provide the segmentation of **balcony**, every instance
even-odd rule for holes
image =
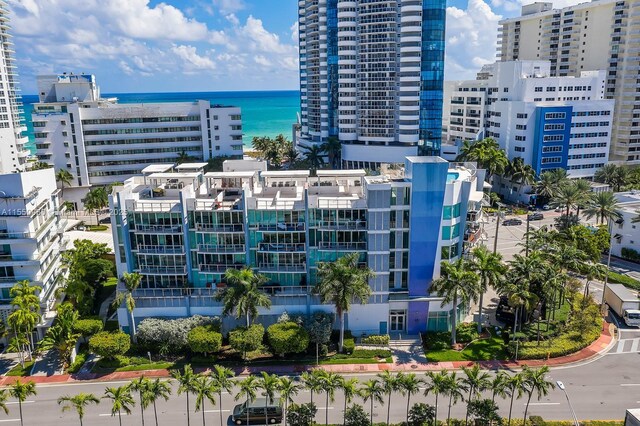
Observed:
[[[0,240],[7,239],[26,239],[33,238],[29,232],[9,232],[5,230],[1,230],[3,231],[0,231]]]
[[[260,243],[258,250],[262,252],[305,252],[305,243]]]
[[[229,269],[241,269],[245,267],[245,263],[237,263],[233,264],[199,264],[197,269],[201,272],[208,273],[218,273],[216,274],[225,273]]]
[[[214,253],[212,254],[221,253],[245,253],[246,249],[244,244],[225,244],[221,245],[207,244],[199,244],[197,250],[198,252],[203,253]]]
[[[171,234],[182,233],[182,225],[152,225],[136,224],[135,229],[137,232],[153,234]]]
[[[136,251],[141,254],[184,254],[184,246],[154,245],[141,245],[132,251]]]
[[[481,238],[482,234],[482,231],[480,227],[475,228],[475,227],[472,228],[467,230],[464,235],[464,241],[467,243],[474,243],[478,242]]]
[[[346,251],[362,251],[366,250],[366,242],[349,242],[351,243],[343,242],[318,242],[318,249],[321,250]]]
[[[300,222],[296,223],[288,223],[282,222],[273,225],[265,224],[260,224],[256,227],[259,231],[274,232],[305,232],[305,223]]]
[[[138,267],[138,272],[142,274],[151,275],[186,275],[186,266],[160,266],[146,265]]]
[[[302,263],[280,264],[262,263],[258,265],[258,270],[261,272],[291,273],[302,272],[306,272],[306,264]]]
[[[211,232],[234,233],[244,233],[244,226],[241,224],[196,224],[196,232]]]
[[[366,220],[357,220],[353,221],[319,221],[317,225],[317,229],[332,230],[366,230],[367,226]]]

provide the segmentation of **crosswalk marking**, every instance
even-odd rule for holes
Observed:
[[[632,353],[636,353],[640,352],[640,338],[636,338],[632,339],[623,339],[619,340],[614,352],[611,353],[617,354]]]
[[[640,339],[634,339],[631,348],[631,352],[638,352],[638,347],[640,343]]]

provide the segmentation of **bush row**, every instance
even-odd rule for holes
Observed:
[[[364,345],[383,345],[388,346],[390,341],[390,337],[387,333],[386,335],[373,335],[367,336],[361,339],[361,343]]]

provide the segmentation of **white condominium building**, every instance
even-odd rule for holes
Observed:
[[[241,108],[212,105],[207,101],[168,103],[122,104],[115,99],[102,99],[94,75],[63,74],[38,77],[39,101],[35,106],[32,118],[38,159],[53,165],[56,170],[67,169],[73,176],[72,187],[84,187],[121,182],[132,176],[139,174],[148,165],[175,162],[183,152],[196,160],[206,160],[219,156],[241,158],[243,154]],[[65,190],[65,198],[70,196]]]
[[[498,39],[498,56],[501,61],[542,59],[551,61],[551,75],[566,76],[578,76],[583,70],[606,70],[605,97],[616,101],[612,137],[611,160],[631,164],[640,164],[640,116],[637,112],[640,107],[640,87],[638,83],[638,62],[640,58],[640,2],[628,0],[599,0],[559,9],[552,9],[552,3],[536,3],[522,7],[522,16],[501,20]]]
[[[14,57],[13,45],[9,31],[9,12],[6,1],[0,0],[0,134],[0,174],[10,173],[24,170],[26,161],[30,153],[24,148],[29,139],[22,133],[26,131],[24,121],[21,99],[19,94],[17,66]]]
[[[447,82],[445,89],[443,131],[448,144],[463,140],[471,140],[487,137],[495,138],[511,160],[519,156],[539,174],[546,170],[561,168],[566,169],[570,177],[581,178],[592,178],[596,170],[608,162],[614,107],[614,100],[604,99],[605,71],[582,71],[578,77],[551,77],[550,61],[508,61],[484,66],[477,80]]]
[[[301,107],[301,129],[298,144],[303,147],[321,144],[332,136],[341,142],[343,165],[350,168],[375,168],[382,163],[401,163],[407,155],[439,155],[441,132],[441,110],[444,58],[445,0],[350,0],[299,0],[299,24]]]
[[[623,253],[623,249],[630,249],[640,253],[640,222],[634,222],[640,215],[640,191],[619,192],[614,195],[619,205],[619,210],[621,217],[612,224],[611,254],[618,257],[626,257]]]
[[[4,322],[8,314],[12,312],[10,290],[18,281],[27,280],[41,287],[39,294],[43,319],[38,327],[40,338],[44,328],[50,324],[55,314],[52,310],[56,301],[56,291],[64,282],[64,275],[61,269],[61,252],[65,244],[62,238],[66,221],[59,217],[60,204],[53,169],[49,169],[0,175],[0,198],[2,202],[0,208],[0,317]]]

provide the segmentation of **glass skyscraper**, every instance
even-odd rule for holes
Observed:
[[[404,162],[405,156],[420,155],[438,155],[440,151],[444,62],[445,0],[299,0],[301,107],[301,128],[298,143],[302,148],[322,144],[332,137],[336,138],[342,143],[342,160],[345,167],[377,168],[380,163]]]

